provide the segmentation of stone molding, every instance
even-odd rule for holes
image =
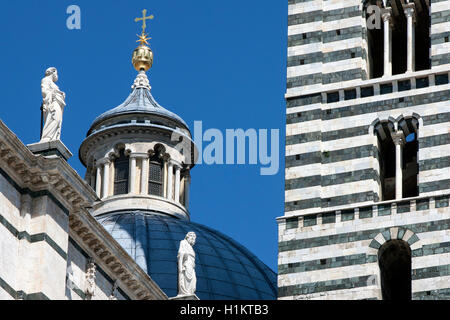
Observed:
[[[110,278],[117,282],[118,287],[122,288],[131,299],[142,300],[168,300],[167,296],[158,286],[131,258],[126,252],[98,222],[86,211],[81,211],[69,216],[70,235],[80,246],[84,250],[94,259],[95,263],[107,273]]]
[[[367,206],[392,205],[401,202],[406,202],[410,201],[412,205],[419,200],[431,199],[435,197],[450,196],[450,194],[441,192],[443,191],[439,191],[430,192],[425,195],[410,198],[406,198],[391,200],[376,202],[372,201],[365,203],[359,203],[356,205],[351,205],[340,206],[333,208],[323,208],[316,211],[303,213],[299,214],[286,215],[275,218],[280,223],[285,222],[287,219],[298,218],[315,215],[322,213],[330,213],[338,211],[349,210],[358,210],[358,208],[369,207]],[[429,207],[433,210],[434,208]]]
[[[178,130],[170,128],[165,129],[149,124],[135,124],[125,127],[118,127],[106,128],[100,131],[95,132],[84,140],[80,148],[79,154],[79,158],[82,164],[86,166],[90,160],[88,159],[92,150],[104,143],[107,139],[115,137],[115,138],[130,134],[137,135],[135,134],[152,136],[151,135],[160,137],[159,142],[160,144],[164,140],[166,141],[169,147],[173,147],[169,145],[172,135],[176,134],[183,138],[183,142],[189,147],[194,146],[191,151],[191,168],[195,166],[195,158],[198,157],[198,153],[192,138],[188,135]],[[127,142],[127,146],[133,143]],[[136,150],[129,150],[133,153]]]
[[[401,74],[392,75],[387,77],[364,80],[359,79],[336,83],[332,83],[308,88],[300,87],[287,90],[289,91],[285,95],[285,99],[290,99],[299,98],[299,97],[321,93],[326,96],[327,93],[342,90],[347,90],[364,87],[371,86],[397,81],[407,80],[409,79],[428,76],[432,77],[433,81],[435,75],[447,73],[449,68],[450,64],[444,65],[436,66],[431,69]],[[432,85],[430,82],[430,88]]]
[[[104,199],[100,202],[96,202],[92,207],[92,215],[97,216],[108,213],[127,210],[130,211],[137,210],[161,212],[175,216],[181,219],[190,219],[190,213],[188,209],[181,204],[173,200],[164,197],[160,197],[152,195],[130,194],[111,196]]]
[[[66,161],[61,158],[47,158],[41,155],[35,155],[10,131],[2,121],[0,121],[0,160],[1,168],[23,189],[28,189],[33,192],[48,190],[60,201],[65,208],[70,211],[89,206],[98,199],[94,191],[78,174]]]
[[[92,189],[64,159],[33,154],[0,119],[0,167],[11,180],[12,185],[27,193],[48,195],[59,202],[69,216],[69,232],[67,236],[72,238],[94,259],[95,263],[107,273],[112,279],[117,278],[119,285],[131,299],[146,300],[167,300],[168,298],[152,279],[136,264],[126,252],[91,215],[86,208],[90,208],[92,204],[100,200]],[[31,299],[32,295],[26,296]]]

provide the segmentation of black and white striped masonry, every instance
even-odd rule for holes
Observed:
[[[279,273],[278,282],[280,299],[450,299],[450,82],[450,0],[339,0],[289,0],[288,33],[286,161],[285,186],[285,215],[279,218]],[[369,6],[377,6],[382,18],[379,31],[368,28]],[[401,252],[399,262],[393,258],[392,252]]]

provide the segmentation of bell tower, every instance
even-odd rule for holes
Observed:
[[[397,0],[289,1],[287,79],[286,101],[287,105],[285,195],[285,213],[279,220],[279,267],[278,282],[280,299],[447,299],[450,290],[446,247],[449,241],[450,149],[450,104],[449,99],[450,45],[449,41],[450,1]]]

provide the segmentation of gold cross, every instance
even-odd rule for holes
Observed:
[[[143,11],[143,17],[141,18],[137,18],[136,17],[135,22],[143,21],[142,30],[143,30],[142,33],[144,36],[146,29],[147,25],[146,24],[146,20],[150,20],[154,19],[154,15],[146,16],[147,12],[147,11],[145,8]]]

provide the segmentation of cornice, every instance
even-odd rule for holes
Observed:
[[[112,237],[87,211],[82,210],[73,214],[69,218],[70,234],[77,242],[114,281],[117,281],[118,286],[128,294],[132,299],[141,300],[168,300],[167,296],[159,287],[131,258],[128,254]]]
[[[97,196],[94,191],[78,174],[67,162],[60,158],[56,157],[51,158],[33,154],[0,119],[0,163],[3,170],[9,174],[22,189],[28,189],[34,192],[38,192],[42,190],[48,190],[70,211],[78,210],[81,207],[89,207],[93,202],[98,201]]]

